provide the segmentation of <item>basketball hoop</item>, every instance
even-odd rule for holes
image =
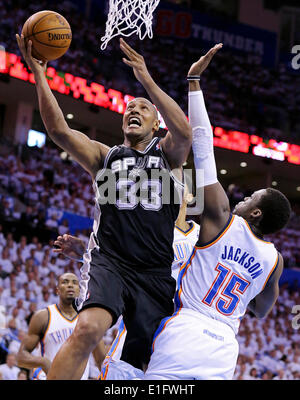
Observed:
[[[153,17],[153,13],[160,0],[109,0],[109,11],[106,26],[105,34],[101,39],[102,43],[101,50],[105,49],[108,43],[113,37],[121,35],[127,37],[135,33],[139,36],[140,40],[144,39],[147,34],[149,38],[153,37],[152,25]]]

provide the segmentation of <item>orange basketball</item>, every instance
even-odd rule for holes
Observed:
[[[22,30],[26,45],[28,40],[32,40],[32,56],[43,61],[51,61],[60,58],[69,48],[72,38],[72,34],[70,26],[67,20],[59,14],[53,11],[44,10],[33,14],[25,23]]]

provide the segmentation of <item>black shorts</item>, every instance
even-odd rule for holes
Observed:
[[[124,322],[127,330],[127,334],[121,359],[140,369],[149,362],[151,353],[151,346],[154,334],[158,327],[162,319],[173,314],[174,310],[174,305],[173,300],[176,287],[176,281],[171,275],[171,269],[165,272],[138,272],[125,264],[118,261],[94,249],[91,253],[91,259],[89,273],[89,279],[87,291],[87,297],[82,306],[81,310],[94,306],[98,306],[108,310],[111,314],[113,318],[112,326],[114,325],[120,315],[123,315]]]

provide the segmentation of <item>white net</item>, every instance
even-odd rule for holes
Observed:
[[[101,49],[104,50],[109,42],[113,37],[121,35],[127,37],[135,33],[136,33],[142,41],[147,34],[149,38],[153,37],[152,25],[153,17],[153,13],[160,0],[109,0],[109,11],[106,26],[105,34],[101,39],[102,42]]]

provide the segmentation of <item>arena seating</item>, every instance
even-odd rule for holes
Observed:
[[[88,212],[92,217],[93,199],[89,176],[76,163],[61,160],[58,149],[47,146],[41,149],[35,149],[36,154],[22,160],[15,155],[13,149],[6,157],[0,157],[1,222],[0,229],[0,303],[6,316],[6,323],[0,331],[0,365],[5,363],[7,353],[16,352],[20,341],[27,330],[30,317],[33,312],[58,301],[55,291],[57,277],[68,270],[80,276],[81,263],[75,262],[53,252],[53,241],[59,234],[68,232],[68,224],[59,225],[54,218],[47,219],[47,209],[53,206],[60,210],[65,210],[84,215]],[[284,284],[281,288],[280,297],[271,314],[263,320],[257,320],[248,312],[242,322],[238,337],[240,353],[234,379],[300,379],[299,365],[300,349],[299,332],[292,327],[292,320],[294,316],[291,312],[294,304],[300,304],[299,288]],[[268,238],[273,241],[284,257],[286,268],[300,269],[300,217],[294,212],[291,221],[285,230]],[[232,208],[244,195],[240,188],[231,186],[227,189]],[[111,343],[116,333],[117,326],[113,326],[107,333],[104,339],[107,345]],[[92,358],[90,376],[91,380],[97,378],[97,369]],[[88,230],[75,232],[87,243],[88,239]],[[54,171],[49,177],[48,170]]]
[[[61,273],[68,271],[80,276],[81,264],[52,252],[53,241],[58,235],[71,231],[67,221],[59,223],[59,214],[48,210],[68,212],[81,217],[93,218],[94,198],[89,175],[74,162],[61,159],[59,149],[47,146],[19,159],[13,149],[0,158],[0,365],[6,364],[7,353],[16,353],[27,329],[30,318],[35,311],[57,301],[55,290],[57,278]],[[295,93],[295,86],[300,84],[300,79],[290,75],[283,64],[274,71],[261,66],[254,56],[233,55],[224,48],[214,60],[201,82],[212,124],[261,136],[300,144],[300,92]],[[238,337],[240,348],[234,380],[300,380],[300,330],[293,322],[292,306],[300,303],[299,288],[286,283],[281,286],[279,299],[267,319],[258,320],[249,312],[242,321]],[[117,40],[112,41],[104,52],[100,53],[100,38],[103,28],[83,18],[70,1],[62,1],[56,10],[72,21],[73,41],[70,49],[64,57],[50,64],[58,70],[70,73],[135,96],[145,96],[144,90],[127,67],[122,62]],[[187,114],[187,85],[185,77],[190,66],[201,54],[194,49],[187,48],[182,41],[176,40],[176,51],[174,55],[174,40],[155,37],[141,42],[133,38],[128,40],[145,58],[151,74],[163,89],[173,97]],[[14,33],[20,32],[27,17],[40,9],[54,9],[49,0],[32,0],[29,5],[25,0],[0,0],[0,43],[10,52],[20,55]],[[299,210],[295,207],[289,226],[279,233],[268,237],[283,255],[286,269],[300,270],[300,221]],[[240,188],[228,186],[227,192],[233,207],[245,195]],[[104,339],[106,344],[110,344],[115,336],[117,326],[113,326],[107,333]],[[85,228],[74,232],[87,243],[89,230]],[[97,379],[98,372],[92,358],[90,379]]]
[[[300,143],[300,116],[298,111],[300,104],[300,94],[293,89],[300,84],[300,78],[289,73],[283,64],[272,70],[262,67],[255,56],[234,55],[224,47],[202,77],[202,87],[205,92],[206,101],[212,124],[229,129],[235,129],[267,138],[295,143]],[[105,88],[112,88],[136,96],[144,96],[144,90],[136,80],[127,66],[122,63],[117,39],[111,41],[104,52],[100,52],[100,40],[104,27],[82,17],[69,1],[63,1],[55,10],[63,13],[66,18],[72,21],[73,40],[70,48],[64,56],[49,64],[58,70],[82,77],[90,81],[100,82]],[[187,86],[185,77],[190,65],[202,55],[199,50],[189,48],[181,40],[163,39],[154,35],[154,39],[141,41],[132,37],[127,40],[144,56],[150,72],[159,85],[177,101],[187,113],[186,90]],[[15,38],[15,33],[20,32],[27,17],[38,10],[52,9],[51,2],[34,0],[28,5],[24,0],[12,1],[0,0],[0,17],[2,22],[0,28],[0,43],[10,52],[20,54]],[[175,55],[172,51],[176,48]]]

